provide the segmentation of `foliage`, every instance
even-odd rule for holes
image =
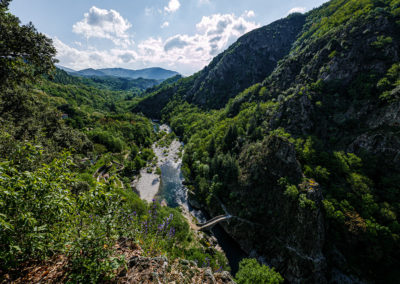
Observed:
[[[259,264],[256,259],[243,259],[239,265],[239,270],[236,275],[236,280],[238,284],[276,284],[283,283],[284,281],[283,277],[277,272],[272,268],[267,267],[269,266],[261,265]]]
[[[74,169],[71,156],[66,153],[49,164],[45,164],[32,171],[20,171],[20,166],[12,161],[2,159],[0,165],[0,194],[1,206],[0,219],[1,225],[0,236],[2,251],[0,256],[2,269],[7,269],[17,265],[26,260],[40,260],[57,253],[67,254],[70,258],[70,279],[79,282],[93,282],[112,276],[112,271],[125,262],[121,258],[114,256],[112,248],[119,238],[128,238],[134,240],[143,250],[146,255],[153,256],[164,254],[173,257],[185,257],[184,243],[190,242],[189,226],[177,210],[161,207],[154,202],[148,206],[138,197],[108,184],[96,183],[85,190],[77,192],[73,190],[74,185],[82,181]],[[41,150],[28,143],[23,145],[28,149],[25,160],[40,160]],[[221,263],[213,260],[213,266],[218,268]]]
[[[378,49],[380,49],[393,42],[393,40],[392,38],[388,36],[389,37],[382,36],[378,36],[376,41],[370,44],[374,47]]]
[[[57,51],[52,45],[52,41],[44,35],[38,32],[31,23],[21,26],[18,18],[8,12],[8,3],[11,1],[2,1],[0,8],[0,40],[1,44],[0,51],[0,81],[4,84],[11,84],[16,81],[31,81],[54,68],[53,64],[57,61],[53,57]]]
[[[381,93],[380,98],[381,99],[388,102],[394,102],[399,100],[400,98],[400,92],[399,88],[400,84],[400,63],[396,63],[391,66],[387,72],[385,77],[384,77],[379,81],[377,85],[380,91],[382,91],[382,95]]]

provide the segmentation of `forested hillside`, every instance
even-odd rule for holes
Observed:
[[[358,283],[362,282],[397,283],[400,278],[399,268],[400,160],[400,71],[400,0],[333,0],[303,15],[293,15],[244,36],[199,73],[151,93],[132,108],[151,117],[162,116],[186,144],[183,171],[193,199],[214,216],[224,213],[224,206],[235,218],[223,227],[238,241],[247,252],[256,254],[277,268],[288,281],[296,283]],[[268,38],[270,30],[282,36],[276,39],[289,45],[276,66],[265,60],[257,53],[246,53],[246,61],[256,65],[243,65],[240,46],[246,46],[244,42],[252,42],[255,51],[280,43],[261,39]],[[208,72],[222,67],[224,58],[230,58],[224,72]],[[227,81],[223,80],[223,74],[234,74],[235,70],[242,71]],[[248,77],[257,67],[264,76]],[[219,80],[224,91],[215,91]],[[240,85],[242,79],[249,84]]]

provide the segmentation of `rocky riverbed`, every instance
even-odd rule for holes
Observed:
[[[132,185],[140,195],[141,199],[151,202],[155,197],[159,191],[161,182],[161,176],[156,171],[157,168],[161,168],[167,163],[178,163],[180,159],[179,155],[181,148],[181,143],[175,138],[170,145],[166,147],[162,145],[159,141],[155,142],[152,146],[154,152],[157,160],[157,162],[154,166],[150,166],[145,168],[141,170],[139,178],[133,181]],[[159,131],[163,131],[167,133],[171,133],[171,129],[166,125],[164,124],[159,127]]]

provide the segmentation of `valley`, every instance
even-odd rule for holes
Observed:
[[[122,68],[88,68],[77,71],[56,64],[56,50],[51,39],[37,31],[32,25],[23,25],[8,9],[9,1],[0,1],[0,191],[0,283],[137,283],[317,283],[399,283],[400,257],[400,0],[332,0],[304,13],[291,13],[283,18],[245,33],[199,71],[189,76],[158,67],[133,70]],[[177,41],[184,48],[190,44]]]

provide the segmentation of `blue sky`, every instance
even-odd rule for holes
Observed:
[[[11,12],[20,18],[23,23],[33,22],[37,29],[52,38],[58,52],[57,57],[60,61],[60,65],[74,69],[116,67],[135,69],[157,66],[177,71],[185,75],[189,75],[199,70],[209,63],[213,57],[224,50],[239,37],[248,31],[267,24],[286,16],[293,11],[304,12],[323,4],[327,0],[164,0],[12,0],[10,7]]]

